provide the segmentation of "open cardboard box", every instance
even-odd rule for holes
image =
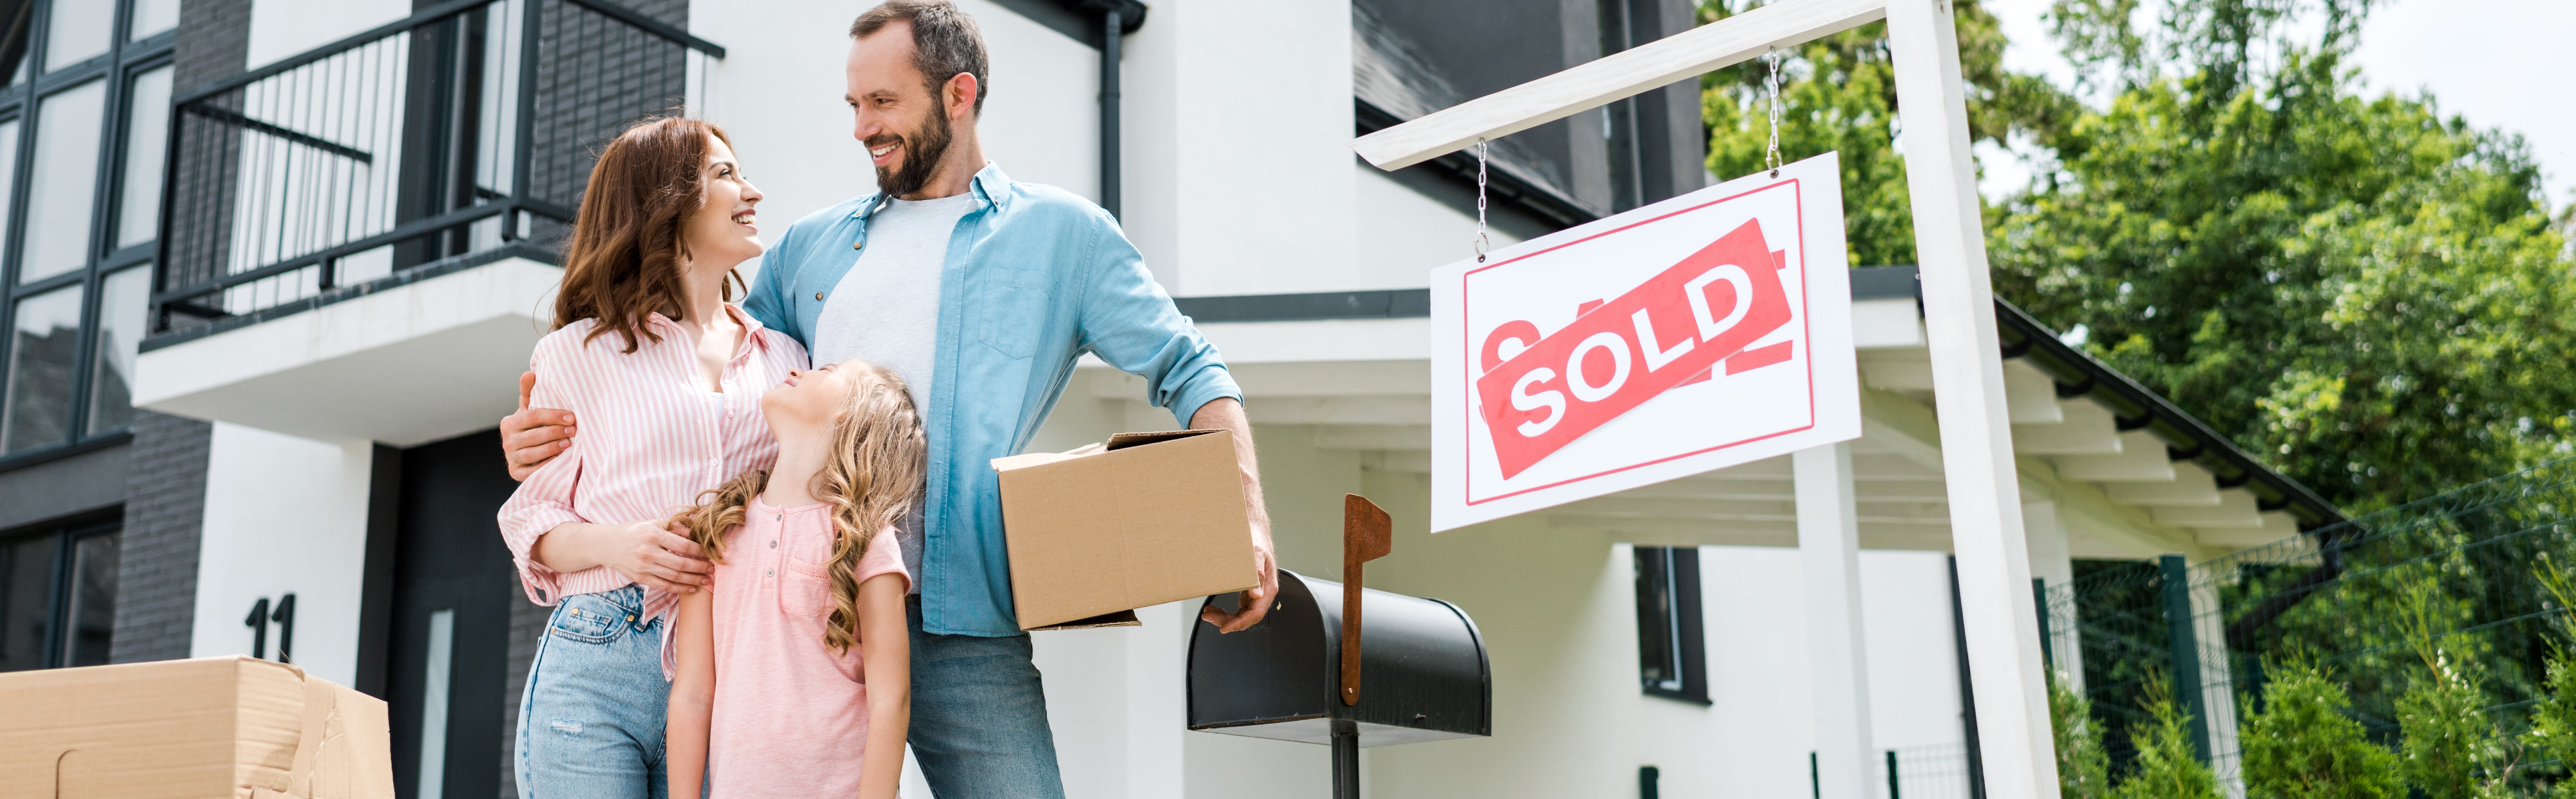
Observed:
[[[993,459],[992,466],[998,472],[1017,616],[1023,630],[1071,629],[1138,624],[1132,609],[1253,588],[1259,583],[1245,496],[1231,433],[1226,430],[1185,430],[1147,433],[1121,433],[1104,442],[1063,453],[1032,453]]]
[[[240,656],[0,673],[0,799],[101,799],[109,797],[241,797],[249,799],[393,799],[394,790],[385,702],[308,674],[295,666]]]

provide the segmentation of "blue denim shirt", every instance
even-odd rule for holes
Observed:
[[[989,163],[971,181],[977,205],[960,219],[949,243],[941,279],[934,375],[924,416],[929,449],[921,589],[925,632],[1003,637],[1018,633],[993,458],[1014,454],[1024,447],[1057,401],[1083,352],[1093,353],[1112,366],[1146,378],[1148,401],[1171,410],[1185,427],[1203,403],[1242,395],[1219,356],[1152,278],[1138,252],[1104,210],[1076,195],[1051,186],[1015,183]],[[791,226],[768,251],[743,307],[762,324],[794,336],[809,347],[826,299],[854,264],[882,195],[873,192],[810,215]]]

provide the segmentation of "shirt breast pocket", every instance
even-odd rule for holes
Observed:
[[[999,267],[986,270],[968,295],[969,332],[975,339],[1012,358],[1026,359],[1034,356],[1044,332],[1053,286],[1052,276],[1044,271]]]
[[[827,615],[833,604],[829,574],[830,553],[828,541],[814,536],[794,536],[789,542],[777,575],[780,611],[792,617],[811,618]]]

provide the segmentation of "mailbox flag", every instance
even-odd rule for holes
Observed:
[[[1463,261],[1433,272],[1433,530],[1443,530],[1858,437],[1858,384],[1849,326],[1849,293],[1836,156],[1829,154],[1692,193],[1502,249],[1483,262]]]

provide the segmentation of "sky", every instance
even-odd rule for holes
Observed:
[[[2576,49],[2568,39],[2576,29],[2576,0],[2382,0],[2370,13],[2354,56],[2370,96],[2391,91],[2406,95],[2429,92],[2444,115],[2460,115],[2475,127],[2520,134],[2543,171],[2546,192],[2554,209],[2576,203],[2576,86]],[[1984,6],[1998,17],[2011,44],[2004,57],[2008,69],[2047,75],[2062,86],[2071,84],[2072,69],[2059,53],[2041,18],[2051,0],[1985,0]],[[2027,181],[2028,168],[1981,150],[1987,173],[1981,188],[1991,198],[1999,197]]]

